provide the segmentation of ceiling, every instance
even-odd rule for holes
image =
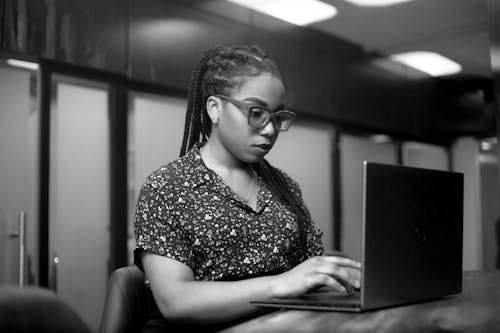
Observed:
[[[390,54],[411,51],[433,51],[441,54],[461,64],[463,69],[459,76],[474,76],[491,77],[489,30],[487,0],[416,0],[385,7],[359,7],[342,0],[321,0],[335,6],[339,13],[331,19],[313,24],[310,27],[360,45],[368,53]]]

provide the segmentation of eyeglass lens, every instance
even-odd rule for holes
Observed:
[[[273,114],[269,111],[265,109],[257,107],[252,107],[249,111],[249,124],[254,127],[261,128],[265,127],[271,121],[278,130],[282,131],[286,131],[290,127],[291,123],[293,117],[292,114],[285,111],[278,111],[277,113]]]
[[[251,106],[246,104],[242,102],[223,95],[215,95],[239,107],[243,107],[247,109],[248,115],[248,121],[249,125],[260,129],[266,127],[269,122],[272,121],[275,128],[280,131],[286,131],[290,127],[295,114],[291,112],[285,110],[277,111],[276,113],[272,113],[270,110],[256,106]]]

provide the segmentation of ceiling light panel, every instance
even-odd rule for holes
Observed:
[[[39,66],[37,63],[25,61],[14,59],[7,59],[6,62],[10,65],[16,67],[32,70],[38,70]]]
[[[329,19],[337,14],[337,9],[329,4],[316,0],[255,0],[227,0],[229,1],[280,19],[296,25],[304,26],[312,23]]]
[[[391,55],[390,58],[393,60],[414,68],[435,77],[455,74],[461,71],[462,69],[461,65],[446,57],[434,52],[420,51],[413,52],[409,52]]]
[[[343,0],[358,6],[369,7],[381,7],[394,5],[405,2],[411,1],[413,0]]]

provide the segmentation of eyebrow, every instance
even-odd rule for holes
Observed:
[[[246,98],[242,101],[247,101],[256,103],[267,108],[269,108],[269,105],[264,101],[256,97],[250,97]],[[286,105],[284,104],[280,104],[274,109],[277,110],[281,110],[286,108]]]
[[[256,103],[266,107],[268,107],[268,105],[265,101],[260,99],[256,97],[248,97],[243,100],[243,101],[247,101]]]

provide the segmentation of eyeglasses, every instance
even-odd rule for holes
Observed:
[[[266,127],[268,123],[272,121],[275,129],[282,131],[287,131],[290,127],[296,115],[294,112],[285,109],[274,112],[265,107],[256,105],[249,104],[238,100],[236,100],[224,95],[214,95],[246,111],[248,115],[248,124],[253,127],[259,129]]]

